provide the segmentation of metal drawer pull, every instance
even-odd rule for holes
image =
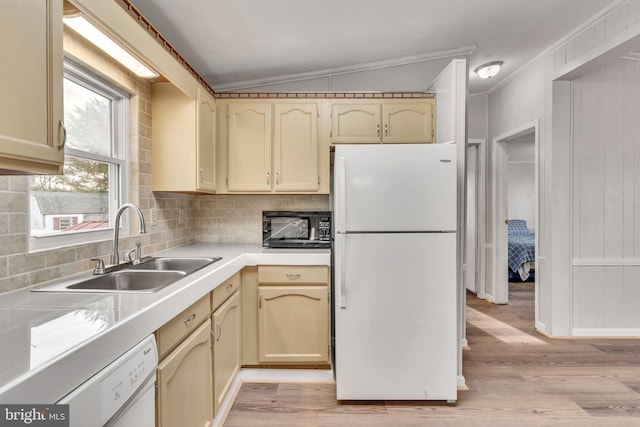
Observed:
[[[220,324],[216,324],[217,333],[217,337],[214,339],[217,341],[219,341],[221,337],[222,333],[221,326]]]
[[[196,314],[195,313],[193,314],[188,318],[184,320],[184,323],[187,324],[191,322],[196,318]]]
[[[294,280],[299,278],[302,275],[299,273],[287,273],[286,276],[290,279]]]
[[[232,289],[234,285],[233,283],[229,283],[226,287],[227,291],[231,290]]]

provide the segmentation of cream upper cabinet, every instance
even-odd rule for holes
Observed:
[[[240,292],[236,291],[225,303],[214,312],[212,316],[213,344],[214,399],[214,414],[217,414],[218,410],[226,395],[241,365],[241,342],[242,338],[241,331],[242,321],[240,303]]]
[[[368,104],[358,103],[341,104],[337,103],[332,105],[331,114],[331,139],[333,143],[376,143],[380,142],[381,132],[381,108],[380,104]]]
[[[174,350],[159,363],[157,374],[158,395],[157,400],[157,427],[209,427],[213,418],[213,396],[212,373],[211,344],[211,321],[207,320],[189,336]]]
[[[434,115],[435,99],[409,99],[374,101],[365,99],[361,100],[336,101],[332,103],[330,115],[331,121],[330,139],[332,143],[430,143],[434,141]]]
[[[382,143],[425,143],[434,142],[435,135],[434,132],[434,103],[432,99],[417,101],[399,101],[392,103],[384,103],[382,106],[382,116],[383,120],[382,139]]]
[[[318,171],[319,167],[318,136],[318,118],[319,114],[318,103],[303,103],[274,103],[274,141],[273,145],[275,184],[274,190],[280,192],[318,191],[320,180]]]
[[[58,174],[63,172],[65,131],[63,121],[63,67],[62,26],[63,0],[9,0],[3,2],[0,20],[0,51],[3,61],[0,72],[0,174],[25,173],[37,173]]]
[[[258,266],[258,335],[257,358],[259,363],[308,363],[325,364],[329,363],[329,275],[328,266]]]
[[[316,194],[329,192],[329,154],[328,143],[324,153],[319,134],[319,102],[315,100],[278,100],[263,99],[259,100],[226,100],[226,110],[223,117],[219,112],[219,140],[227,139],[226,147],[219,147],[218,156],[227,158],[226,164],[220,163],[219,182],[225,180],[227,193],[287,193]],[[218,192],[224,192],[218,185]]]
[[[214,193],[216,189],[215,157],[216,119],[216,101],[203,87],[198,86],[196,100],[170,83],[161,82],[152,84],[152,109],[153,113],[152,130],[152,191],[184,192],[191,193]]]
[[[215,192],[216,188],[216,176],[215,167],[216,163],[215,152],[216,130],[216,103],[214,98],[203,88],[199,86],[197,89],[197,162],[198,174],[196,184],[197,190],[208,192]]]
[[[272,187],[271,161],[272,108],[270,103],[259,102],[228,103],[227,117],[228,121],[228,134],[227,189],[231,192],[270,192]]]

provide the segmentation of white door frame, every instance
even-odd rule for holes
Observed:
[[[493,274],[495,288],[490,299],[494,304],[508,304],[508,271],[507,260],[508,254],[506,221],[508,217],[507,183],[508,179],[507,172],[507,166],[508,158],[505,144],[517,138],[533,132],[534,136],[535,152],[535,194],[534,198],[535,208],[535,248],[539,248],[538,237],[541,231],[539,227],[539,214],[538,210],[539,202],[539,119],[499,135],[493,139],[493,160],[494,226],[494,236],[495,252]],[[538,280],[535,284],[535,305],[536,321],[538,316]],[[537,254],[536,250],[535,269],[538,267]]]
[[[486,139],[468,139],[467,151],[471,148],[477,149],[477,163],[474,169],[476,176],[476,208],[474,212],[467,211],[466,215],[474,215],[476,226],[475,241],[466,243],[472,243],[472,248],[465,247],[465,255],[475,258],[475,271],[471,272],[474,276],[475,290],[476,295],[480,298],[485,298],[484,255],[485,229],[485,193],[486,179],[485,175],[486,161]],[[463,269],[467,275],[470,274],[468,262],[463,265]]]

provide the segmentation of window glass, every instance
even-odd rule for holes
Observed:
[[[108,83],[101,80],[89,71],[70,63],[65,63],[64,94],[64,112],[67,141],[65,148],[64,173],[60,175],[41,175],[33,177],[30,194],[30,206],[31,248],[36,249],[93,240],[106,237],[98,233],[107,233],[118,206],[124,202],[124,189],[122,185],[127,182],[126,159],[119,153],[126,153],[127,96]]]
[[[94,230],[109,227],[109,164],[66,155],[64,165],[64,175],[42,175],[35,178],[31,190],[32,207],[31,224],[32,236],[39,236],[56,234],[66,232]]]
[[[64,79],[64,120],[67,131],[67,147],[107,156],[111,156],[111,130],[112,126],[111,113],[111,100],[106,97],[94,92],[88,88],[68,79]]]

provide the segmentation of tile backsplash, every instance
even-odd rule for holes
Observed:
[[[329,195],[214,195],[212,196],[197,196],[195,202],[195,217],[198,241],[213,242],[258,243],[262,242],[262,210],[329,210]]]

